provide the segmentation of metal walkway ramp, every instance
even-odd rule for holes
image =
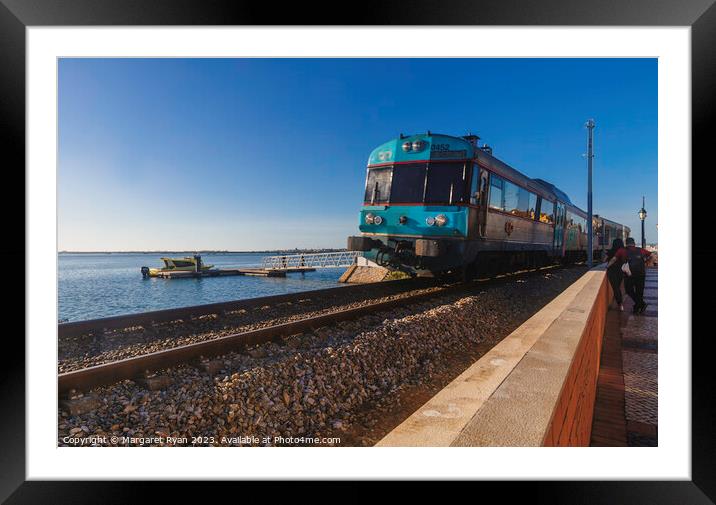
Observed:
[[[261,268],[268,270],[300,271],[306,269],[348,267],[356,263],[358,256],[362,256],[360,251],[343,251],[337,252],[269,256],[263,258]]]

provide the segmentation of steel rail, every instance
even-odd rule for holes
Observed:
[[[400,288],[404,286],[409,289],[417,289],[435,284],[433,279],[402,279],[371,284],[360,284],[277,295],[184,307],[130,314],[58,324],[58,339],[66,339],[107,330],[123,329],[138,326],[144,326],[194,318],[210,315],[218,315],[242,309],[251,309],[268,305],[277,305],[283,303],[329,296],[335,293],[350,293],[375,286]]]
[[[464,283],[442,286],[435,290],[342,310],[294,321],[163,350],[59,374],[58,379],[58,394],[62,396],[74,391],[88,391],[97,387],[109,385],[123,380],[140,378],[148,372],[153,372],[181,364],[195,363],[202,359],[242,350],[249,346],[265,343],[282,337],[314,330],[320,327],[352,319],[404,305],[443,295],[469,291],[477,285],[494,284],[511,280],[517,277],[541,272],[554,267],[544,267],[539,269],[521,272]]]
[[[85,391],[101,386],[115,383],[127,379],[135,379],[147,372],[152,372],[181,364],[228,353],[232,351],[240,351],[249,346],[265,343],[282,337],[314,330],[320,327],[356,318],[402,305],[437,296],[461,289],[468,289],[464,284],[456,286],[442,287],[437,290],[338,311],[290,322],[167,349],[59,374],[58,379],[58,392],[61,396],[73,390]]]

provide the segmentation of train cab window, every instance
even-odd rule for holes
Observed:
[[[430,163],[427,172],[427,179],[425,189],[425,203],[441,203],[446,204],[457,203],[466,201],[466,163]]]
[[[424,199],[425,181],[427,164],[423,163],[412,163],[408,164],[396,164],[393,169],[390,198],[390,203],[422,203]]]
[[[368,170],[364,202],[368,204],[381,203],[387,203],[389,200],[392,175],[392,167],[383,167],[379,168],[373,168]]]
[[[489,206],[494,209],[503,210],[504,208],[503,189],[505,181],[501,178],[493,174],[492,174],[490,178],[490,185]]]

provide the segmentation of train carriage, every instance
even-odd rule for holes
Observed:
[[[613,240],[618,238],[624,241],[630,236],[630,229],[624,225],[602,217],[598,215],[593,215],[593,228],[595,249],[598,249],[602,257],[611,246]]]
[[[587,214],[573,204],[567,195],[549,182],[530,178],[496,158],[488,146],[478,147],[478,136],[457,137],[429,133],[399,137],[383,144],[373,150],[368,159],[364,200],[359,225],[361,235],[348,238],[348,249],[363,251],[366,258],[382,265],[420,275],[430,275],[453,272],[468,277],[485,272],[496,272],[541,265],[557,261],[579,261],[587,257]],[[621,233],[628,233],[628,228],[619,225]]]

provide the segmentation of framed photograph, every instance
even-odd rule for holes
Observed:
[[[25,187],[25,256],[8,246],[8,285],[26,285],[24,343],[17,338],[3,378],[3,499],[11,502],[119,500],[135,480],[530,480],[518,492],[547,485],[551,502],[570,502],[576,492],[590,503],[713,503],[716,498],[711,383],[704,340],[692,337],[691,313],[709,297],[691,295],[691,239],[692,163],[706,152],[706,126],[714,109],[716,8],[708,1],[611,4],[550,0],[513,9],[491,2],[363,6],[350,23],[295,6],[287,10],[225,3],[137,4],[1,0],[0,9],[4,134],[9,187]],[[6,217],[17,215],[16,206],[6,198]],[[709,260],[693,245],[695,263]]]

